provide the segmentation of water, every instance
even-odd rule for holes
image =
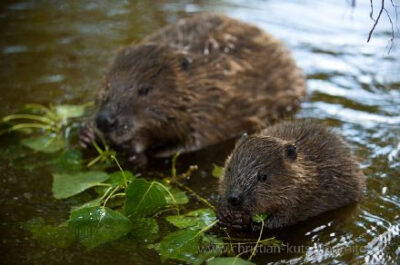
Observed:
[[[283,40],[290,48],[308,78],[308,94],[297,117],[316,119],[333,127],[347,139],[362,162],[362,166],[368,178],[365,198],[359,205],[347,207],[292,227],[268,233],[282,240],[288,247],[281,253],[258,255],[254,261],[259,264],[309,264],[318,262],[325,264],[364,263],[395,264],[400,262],[400,210],[400,55],[399,38],[390,47],[391,26],[384,12],[369,45],[365,41],[373,23],[369,17],[369,1],[357,1],[354,10],[347,1],[260,1],[229,0],[165,1],[98,1],[94,4],[87,1],[40,1],[1,1],[0,6],[0,117],[12,112],[27,103],[83,103],[89,101],[100,84],[102,71],[114,55],[117,48],[138,40],[147,34],[190,13],[202,11],[218,11],[257,25]],[[16,167],[15,160],[41,161],[39,157],[17,147],[18,138],[14,135],[0,137],[1,217],[1,264],[114,264],[118,263],[159,264],[160,260],[156,253],[143,247],[127,244],[122,241],[109,244],[89,252],[77,245],[66,249],[54,249],[32,240],[22,226],[25,222],[41,216],[51,223],[60,222],[68,217],[68,210],[73,201],[55,201],[51,194],[51,175],[45,167],[33,170]],[[221,164],[229,148],[222,146],[182,158],[179,165],[183,170],[187,164],[199,164],[202,170],[187,184],[215,202],[216,180],[210,177],[210,170],[213,162]],[[399,24],[396,20],[394,9],[386,0],[396,31]],[[289,246],[305,247],[298,250]],[[375,5],[375,18],[378,10]]]

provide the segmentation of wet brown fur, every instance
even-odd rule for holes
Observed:
[[[133,154],[147,153],[157,157],[167,157],[178,151],[183,152],[194,151],[230,138],[236,137],[244,132],[253,132],[271,123],[294,113],[299,109],[301,100],[305,93],[305,80],[302,73],[283,44],[258,28],[221,15],[207,14],[199,14],[163,28],[143,40],[120,51],[106,74],[104,85],[99,94],[98,101],[99,111],[109,111],[119,122],[104,135],[109,141]],[[151,88],[147,95],[140,96],[138,91],[143,87]]]
[[[223,223],[238,228],[249,225],[249,216],[259,213],[267,214],[266,227],[271,228],[277,228],[293,224],[308,218],[359,200],[362,196],[365,179],[356,159],[343,139],[327,128],[313,123],[301,122],[285,122],[265,129],[260,133],[241,140],[227,160],[225,166],[225,174],[220,183],[221,202],[220,207],[220,217]],[[240,205],[235,206],[229,205],[228,198],[233,195],[241,200]],[[287,151],[295,145],[297,157]],[[259,180],[260,173],[266,175],[265,181]]]

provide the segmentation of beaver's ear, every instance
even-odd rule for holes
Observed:
[[[284,149],[285,147],[285,157],[291,161],[295,161],[297,158],[297,149],[295,144],[285,144]]]

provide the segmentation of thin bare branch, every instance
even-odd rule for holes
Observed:
[[[383,0],[382,0],[381,7],[379,11],[379,13],[376,20],[375,21],[372,28],[369,33],[368,37],[367,42],[369,42],[376,27],[378,23],[383,11],[385,8],[384,3],[385,5],[385,1]]]
[[[394,28],[392,20],[389,14],[389,13],[385,7],[384,10],[390,22],[392,30],[391,33],[392,33],[391,36],[390,42],[391,42],[388,52],[389,54],[393,46],[394,36],[395,38]]]
[[[370,6],[371,8],[370,15],[371,21],[372,19],[375,23],[375,18],[374,20],[373,15],[374,11],[373,4],[372,0],[370,0]]]

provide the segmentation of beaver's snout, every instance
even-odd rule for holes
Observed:
[[[241,196],[235,194],[228,196],[228,202],[231,206],[236,207],[238,207],[242,205],[242,200]]]
[[[110,132],[117,124],[117,120],[109,111],[105,110],[100,110],[95,119],[97,128],[104,133]]]

